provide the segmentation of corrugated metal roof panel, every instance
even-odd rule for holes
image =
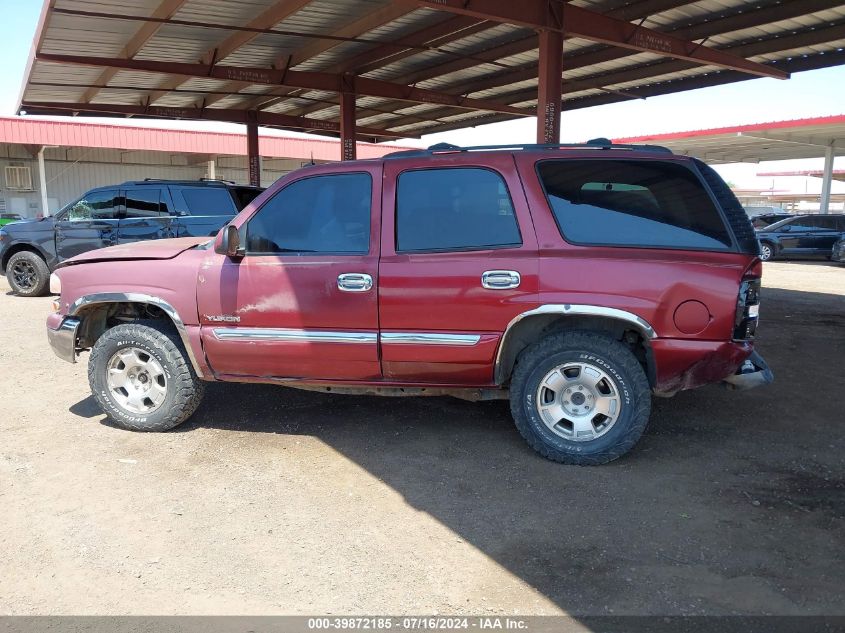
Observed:
[[[243,27],[262,15],[285,16],[272,27],[302,34],[254,33],[170,23],[152,28],[133,57],[143,60],[197,62],[228,41],[237,40],[242,43],[223,58],[225,65],[269,67],[320,41],[310,35],[337,32],[372,12],[390,6],[392,0],[314,0],[291,3],[289,13],[275,0],[184,0],[174,18]],[[670,0],[656,4],[670,8],[644,16],[642,25],[659,30],[709,34],[705,45],[729,49],[740,45],[756,59],[786,68],[822,67],[845,61],[845,2],[818,10],[801,10],[801,3],[784,0],[703,0],[675,3]],[[338,118],[335,94],[304,90],[280,90],[271,86],[132,71],[109,72],[101,68],[37,62],[33,65],[23,94],[26,101],[77,103],[86,98],[96,103],[139,104],[152,94],[157,105],[186,106],[206,102],[216,108],[241,108],[265,105],[270,112],[303,113],[317,119]],[[521,105],[534,105],[536,79],[530,76],[538,61],[535,31],[517,26],[461,20],[473,28],[439,40],[436,50],[397,49],[369,70],[366,76],[461,95],[473,88],[472,96]],[[583,38],[569,38],[564,43],[563,99],[572,108],[626,97],[607,90],[644,91],[650,95],[694,85],[739,79],[738,75],[705,66],[663,64],[665,58],[656,53],[611,49]],[[119,57],[143,26],[141,21],[61,14],[66,9],[109,13],[114,16],[150,15],[159,8],[161,0],[57,0],[37,41],[40,53]],[[368,41],[338,42],[299,62],[297,70],[327,69],[380,45],[372,42],[392,42],[456,18],[432,8],[415,9],[411,4],[407,13],[355,36]],[[406,117],[436,117],[435,126],[502,116],[428,104],[417,105],[382,98],[360,97],[361,120],[405,127]],[[571,4],[602,12],[623,9],[634,23],[639,16],[637,3],[626,0],[573,0]],[[108,81],[108,89],[86,88],[100,81]],[[256,97],[274,91],[292,95]]]

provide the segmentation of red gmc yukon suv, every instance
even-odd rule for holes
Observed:
[[[90,349],[88,376],[94,397],[114,423],[131,430],[164,431],[183,422],[197,409],[205,381],[263,382],[314,390],[391,396],[450,395],[471,399],[508,398],[518,431],[543,456],[563,463],[600,464],[619,457],[635,445],[650,418],[650,398],[721,381],[738,390],[772,381],[772,373],[752,347],[758,314],[761,270],[756,237],[745,212],[720,177],[705,164],[658,147],[613,145],[599,138],[584,145],[466,148],[443,145],[366,160],[305,167],[279,180],[223,228],[215,240],[188,238],[136,243],[90,252],[64,262],[51,281],[60,297],[47,323],[48,336],[57,356],[74,363],[79,352]]]

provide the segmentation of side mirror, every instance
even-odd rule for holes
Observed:
[[[780,230],[780,232],[787,232],[791,231],[792,227],[791,225],[784,225]]]
[[[237,227],[230,225],[226,225],[221,232],[221,237],[215,249],[218,254],[222,254],[234,259],[242,258],[245,254],[245,249],[241,247],[240,240],[240,235]]]

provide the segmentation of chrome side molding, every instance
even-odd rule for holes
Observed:
[[[373,344],[377,342],[379,336],[374,332],[351,332],[307,330],[280,328],[213,328],[213,334],[217,340],[242,340],[277,341],[323,343],[338,343]]]
[[[229,328],[220,327],[212,329],[216,339],[221,340],[285,341],[292,342],[373,344],[380,340],[382,344],[406,344],[468,346],[476,345],[480,340],[481,336],[477,334],[460,334],[415,332],[403,333],[350,332],[314,330],[305,330],[282,328]]]
[[[410,333],[381,333],[380,337],[382,344],[409,344],[432,345],[474,346],[480,341],[480,335],[474,334],[420,333],[422,332],[412,332]]]
[[[153,305],[165,312],[174,324],[197,376],[200,378],[204,377],[193,351],[186,328],[178,313],[173,306],[159,297],[140,293],[96,293],[81,297],[68,307],[68,316],[75,316],[83,309],[93,305],[109,303],[141,303]]]

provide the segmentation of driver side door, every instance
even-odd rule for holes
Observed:
[[[55,220],[55,236],[56,250],[59,262],[88,251],[117,244],[120,203],[119,193],[117,189],[90,191],[62,212]]]
[[[201,271],[197,291],[202,341],[210,366],[218,376],[324,380],[370,380],[381,376],[378,352],[378,311],[377,300],[381,166],[369,166],[349,172],[338,172],[336,165],[331,172],[312,171],[284,184],[247,219],[237,219],[245,256],[236,259],[217,254]]]

